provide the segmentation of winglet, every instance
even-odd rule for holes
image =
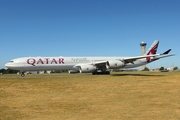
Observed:
[[[166,51],[162,54],[167,54],[172,50],[170,49]]]

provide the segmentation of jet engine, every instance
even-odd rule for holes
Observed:
[[[115,60],[109,60],[111,61],[107,61],[107,68],[110,69],[118,69],[124,67],[125,65],[123,61]]]
[[[81,65],[79,70],[81,74],[82,73],[89,73],[94,71],[98,68],[96,66],[92,65]]]
[[[69,70],[68,72],[71,74],[78,73],[80,72],[76,70]]]

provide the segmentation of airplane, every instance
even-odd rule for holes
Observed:
[[[117,69],[132,68],[141,66],[153,62],[162,58],[173,56],[176,54],[173,54],[169,55],[170,49],[161,54],[156,54],[159,43],[160,42],[156,39],[145,54],[141,56],[129,57],[61,57],[63,56],[57,57],[27,57],[17,58],[12,60],[5,64],[6,67],[10,69],[19,70],[23,78],[25,75],[24,73],[27,71],[36,71],[55,70],[68,70],[70,74],[71,73],[92,73],[93,75],[102,74],[110,74],[110,70],[113,69]]]

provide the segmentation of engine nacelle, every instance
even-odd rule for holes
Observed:
[[[93,65],[81,65],[80,67],[80,71],[79,69],[80,73],[89,73],[95,71],[97,67]]]
[[[124,67],[125,66],[124,62],[117,60],[109,60],[111,61],[107,61],[107,68],[110,69],[119,69]]]
[[[71,74],[78,73],[80,72],[76,70],[69,70],[68,72]]]

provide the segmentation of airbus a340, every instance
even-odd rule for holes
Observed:
[[[24,76],[24,72],[27,71],[35,71],[54,70],[68,70],[70,74],[71,73],[91,73],[94,75],[101,73],[102,74],[110,74],[110,69],[115,69],[132,68],[141,66],[155,61],[165,57],[173,56],[175,54],[168,55],[168,53],[172,50],[170,49],[161,54],[156,54],[157,49],[160,42],[156,40],[151,46],[148,50],[145,55],[132,57],[65,57],[59,56],[61,57],[28,57],[16,58],[5,64],[6,67],[10,69],[19,70],[21,74],[21,76]]]

